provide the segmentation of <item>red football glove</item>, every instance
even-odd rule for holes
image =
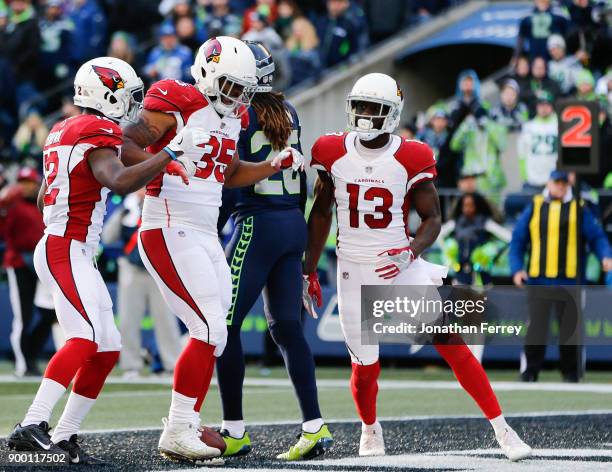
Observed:
[[[405,270],[416,258],[412,249],[409,247],[397,248],[381,252],[378,256],[387,256],[385,261],[374,270],[382,279],[391,279],[399,275],[401,271]]]
[[[303,274],[303,295],[302,293],[304,307],[311,316],[316,319],[318,316],[314,308],[314,303],[318,308],[322,307],[322,293],[320,284],[317,273]]]
[[[0,208],[7,208],[11,206],[17,202],[22,196],[22,187],[18,184],[13,184],[4,188],[0,193]]]
[[[180,176],[182,180],[185,185],[189,185],[189,174],[185,167],[177,160],[175,161],[171,161],[165,168],[165,172],[170,175]]]

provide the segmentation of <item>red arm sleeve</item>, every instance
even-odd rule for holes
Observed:
[[[311,159],[310,166],[314,169],[325,171],[331,174],[331,169],[335,161],[336,161],[347,154],[345,143],[346,133],[338,134],[329,134],[319,137],[313,146],[311,152]]]
[[[434,180],[437,175],[435,157],[432,149],[427,144],[414,140],[405,140],[395,154],[395,158],[405,168],[408,175],[407,186],[407,190],[422,182]]]

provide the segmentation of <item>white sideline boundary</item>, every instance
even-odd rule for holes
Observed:
[[[495,381],[491,383],[495,391],[571,392],[582,393],[591,393],[612,394],[612,384],[600,383],[580,383],[576,384],[557,382],[546,382],[530,383],[511,381]],[[456,380],[442,381],[414,380],[379,380],[379,388],[388,390],[411,389],[454,390],[461,390],[462,388]],[[107,380],[106,384],[153,385],[172,385],[172,377],[157,378],[153,377],[145,377],[137,379],[127,380],[120,377],[112,377]],[[246,378],[244,383],[245,387],[262,387],[293,388],[290,379]],[[350,379],[346,379],[317,379],[317,386],[321,388],[348,388]],[[11,375],[0,375],[0,383],[39,383],[41,378],[29,378],[19,379]],[[214,377],[210,385],[217,385],[217,381]]]

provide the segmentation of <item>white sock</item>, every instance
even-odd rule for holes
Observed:
[[[199,428],[201,426],[201,422],[200,413],[194,410],[193,413],[193,419],[192,421],[195,426]]]
[[[60,441],[69,439],[73,434],[77,434],[80,428],[81,423],[90,410],[96,400],[71,392],[68,399],[66,406],[62,415],[54,430],[51,440],[56,444]]]
[[[181,394],[173,390],[171,404],[169,412],[168,421],[170,423],[187,423],[191,424],[194,419],[194,408],[197,398],[191,398]]]
[[[495,418],[489,420],[494,430],[496,436],[498,436],[502,434],[506,429],[510,428],[502,414]]]
[[[44,377],[35,397],[26,414],[24,419],[21,423],[22,426],[37,424],[43,421],[49,422],[53,409],[66,390],[64,386],[54,380]]]
[[[324,422],[321,417],[316,419],[310,420],[302,423],[302,430],[305,432],[310,433],[314,433],[318,432],[321,428],[323,426]]]
[[[362,422],[362,431],[371,431],[375,430],[378,424],[378,423],[377,419],[373,424],[369,425],[366,424]]]
[[[245,433],[245,424],[244,420],[240,420],[230,421],[223,420],[222,422],[221,429],[226,429],[232,437],[237,438],[242,438]]]

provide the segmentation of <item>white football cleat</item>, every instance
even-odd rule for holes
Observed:
[[[369,425],[362,424],[362,431],[360,440],[359,455],[362,456],[381,456],[385,455],[385,449],[382,426],[377,420],[373,425]]]
[[[219,449],[211,447],[204,443],[200,438],[200,434],[196,426],[192,423],[181,423],[173,424],[163,417],[164,428],[158,444],[159,451],[163,455],[173,459],[196,461],[209,459],[221,456],[221,453]]]
[[[511,428],[507,427],[501,435],[496,435],[496,439],[505,455],[512,461],[517,461],[531,456],[532,452],[531,447],[521,440],[517,433]]]

